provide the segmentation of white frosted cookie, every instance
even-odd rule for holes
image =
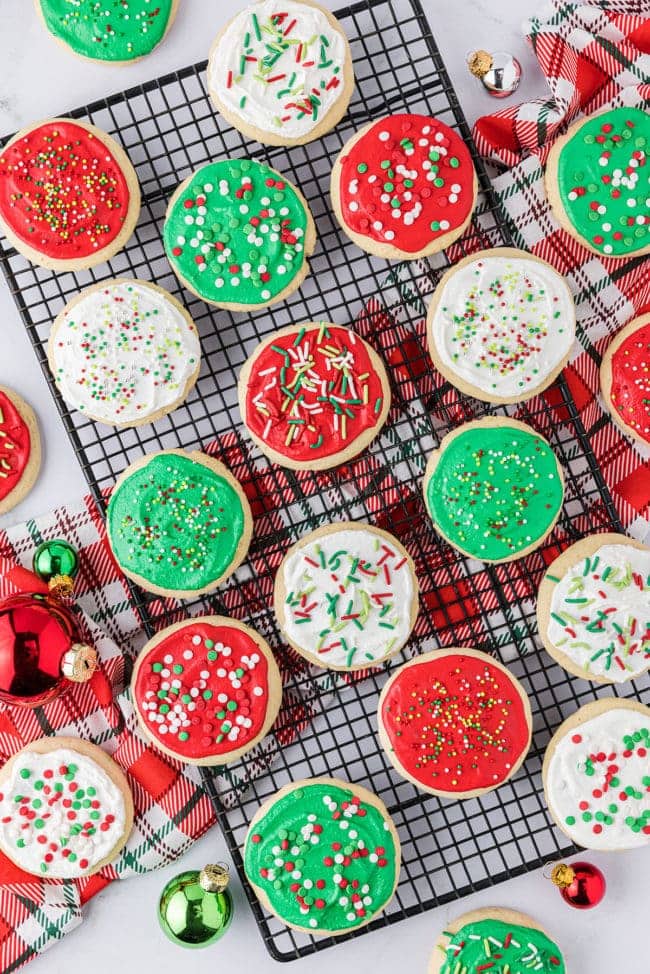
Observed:
[[[63,737],[48,737],[28,745],[7,762],[0,772],[0,849],[20,868],[39,877],[69,879],[93,874],[113,859],[125,844],[133,824],[133,803],[127,780],[119,766],[99,747],[79,739]]]
[[[545,262],[525,252],[509,248],[498,248],[479,252],[463,259],[443,275],[434,294],[427,316],[429,350],[436,368],[460,390],[488,402],[507,403],[527,400],[548,386],[557,376],[567,362],[575,333],[575,310],[572,295],[563,277]]]
[[[352,670],[378,665],[399,651],[409,638],[418,613],[418,586],[413,563],[407,551],[389,533],[368,524],[345,522],[326,526],[308,534],[288,550],[277,572],[274,593],[275,610],[281,629],[292,647],[314,664],[337,670]]]
[[[260,0],[241,11],[220,31],[211,48],[207,72],[208,89],[215,106],[228,121],[245,135],[266,144],[298,145],[319,138],[338,123],[347,109],[355,84],[349,44],[340,24],[330,12],[308,0]]]
[[[619,683],[638,677],[650,667],[650,550],[621,534],[602,534],[583,539],[564,551],[548,568],[540,587],[537,604],[539,632],[547,650],[563,667],[576,676],[604,683]]]
[[[188,312],[171,294],[154,284],[142,280],[118,278],[97,284],[83,291],[70,301],[55,319],[48,343],[48,362],[58,387],[66,403],[95,421],[124,428],[152,422],[176,408],[187,396],[195,383],[200,369],[201,351],[197,330]]]
[[[575,843],[586,848],[613,851],[635,848],[650,844],[650,709],[635,701],[615,698],[605,698],[585,705],[560,726],[547,747],[543,765],[543,777],[546,801],[550,812],[558,827]]]

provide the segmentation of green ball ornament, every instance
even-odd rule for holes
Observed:
[[[42,542],[36,550],[33,559],[33,569],[40,579],[49,583],[55,576],[67,576],[74,579],[79,569],[79,558],[77,550],[65,540],[56,539]]]
[[[201,870],[190,870],[173,877],[163,890],[158,907],[159,920],[162,930],[171,941],[180,946],[194,948],[209,946],[219,940],[229,927],[233,912],[232,898],[227,887],[229,879],[227,868],[219,865],[207,865]]]

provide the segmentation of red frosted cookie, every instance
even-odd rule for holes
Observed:
[[[0,152],[0,225],[12,245],[30,261],[53,270],[77,270],[91,267],[109,258],[122,249],[134,229],[140,211],[140,194],[136,174],[126,154],[112,138],[91,124],[58,118],[29,126],[16,134]]]
[[[350,329],[323,322],[310,322],[279,330],[263,341],[242,368],[238,386],[240,410],[252,439],[271,460],[288,468],[318,470],[331,468],[356,456],[376,437],[385,422],[390,405],[390,388],[383,363],[371,347]]]
[[[6,513],[18,504],[32,487],[39,473],[41,460],[40,438],[36,419],[32,409],[17,393],[6,387],[0,385],[0,514]]]
[[[501,785],[518,770],[530,747],[532,717],[527,695],[519,683],[502,664],[489,655],[475,650],[451,648],[418,656],[397,670],[384,687],[378,704],[378,723],[380,739],[390,761],[400,774],[426,792],[449,797],[468,798],[483,794]]]
[[[332,203],[338,220],[347,235],[361,248],[380,257],[410,259],[433,254],[445,248],[461,235],[469,223],[476,201],[478,185],[470,153],[462,139],[456,132],[435,118],[419,115],[399,114],[382,118],[364,127],[345,144],[334,165],[331,180]]]
[[[269,731],[277,716],[282,696],[281,677],[270,648],[258,633],[234,619],[217,616],[207,616],[184,621],[162,630],[146,644],[135,664],[131,685],[135,708],[144,732],[161,751],[187,763],[198,765],[220,765],[235,761],[256,745]]]
[[[601,367],[601,388],[604,399],[613,419],[631,436],[644,443],[650,443],[650,312],[635,319],[619,332],[604,354]]]

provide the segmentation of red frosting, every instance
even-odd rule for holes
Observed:
[[[96,253],[110,244],[120,232],[127,217],[130,195],[125,175],[104,142],[86,129],[72,122],[45,122],[10,145],[0,154],[0,216],[13,233],[32,248],[45,256],[59,260],[77,260]]]
[[[29,461],[31,450],[31,439],[29,429],[13,402],[4,392],[0,391],[0,500],[6,498],[18,485]]]
[[[139,667],[134,688],[136,705],[151,736],[181,757],[193,759],[225,755],[245,747],[261,733],[269,703],[268,665],[266,657],[252,637],[237,627],[190,621],[184,627],[171,633],[146,653]]]
[[[529,743],[530,731],[522,698],[508,674],[481,658],[456,653],[430,659],[403,669],[398,673],[384,699],[382,709],[382,722],[398,761],[408,774],[427,787],[447,792],[464,792],[495,786],[506,779]]]
[[[465,223],[472,209],[474,200],[474,169],[470,154],[459,135],[437,119],[419,115],[399,114],[380,119],[342,156],[339,187],[340,202],[345,223],[354,232],[410,253],[418,253],[437,238],[453,231]]]
[[[323,325],[299,329],[275,338],[256,355],[246,390],[246,424],[257,437],[275,451],[295,461],[306,461],[332,456],[349,448],[358,437],[378,424],[384,403],[385,394],[380,377],[375,370],[365,343],[347,328]]]
[[[627,337],[611,357],[612,379],[610,394],[611,402],[624,423],[646,442],[650,443],[650,320]]]

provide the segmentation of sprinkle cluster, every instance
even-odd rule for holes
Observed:
[[[443,936],[448,939],[446,945],[438,945],[445,955],[439,974],[479,974],[484,971],[493,974],[565,974],[564,960],[557,946],[539,929],[505,922],[495,918],[486,918],[482,920],[464,924],[457,932],[444,931]]]
[[[0,501],[8,496],[18,484],[29,460],[31,449],[31,439],[28,427],[8,395],[0,390]]]
[[[612,383],[609,392],[612,405],[624,423],[646,442],[650,443],[650,321],[637,329],[624,340],[612,356]]]

